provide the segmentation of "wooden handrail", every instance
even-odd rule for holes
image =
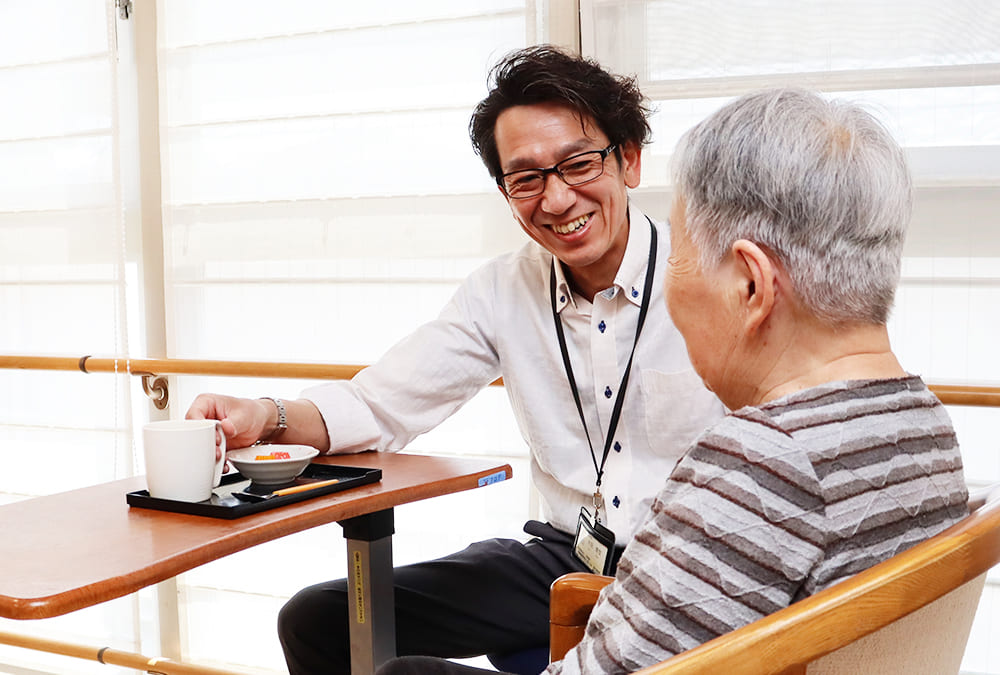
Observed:
[[[125,667],[157,675],[240,675],[240,672],[158,658],[152,658],[139,654],[102,647],[88,646],[7,632],[0,632],[0,644],[13,646],[87,660],[97,661],[104,664]]]
[[[944,404],[957,405],[993,407],[1000,407],[1000,387],[940,384],[928,384],[929,388]]]
[[[0,369],[74,371],[78,370],[85,373],[127,373],[135,375],[160,374],[265,377],[299,379],[349,379],[368,366],[364,365],[289,362],[230,361],[193,359],[131,359],[116,357],[96,357],[92,356],[74,357],[12,355],[0,355]],[[491,386],[503,386],[503,378],[498,378]]]
[[[132,359],[113,357],[71,357],[0,355],[0,368],[11,369],[71,371],[78,370],[85,373],[92,373],[169,374],[265,377],[316,379],[349,379],[366,366],[360,365],[326,364],[287,362],[266,362],[177,359]]]
[[[107,372],[139,375],[160,374],[234,376],[315,379],[349,379],[368,366],[360,365],[283,362],[228,361],[188,359],[129,359],[113,357],[73,357],[0,355],[0,369],[10,369],[80,371],[87,373]],[[949,405],[1000,407],[1000,386],[941,384],[930,384],[929,387],[942,402]],[[500,378],[490,384],[501,387],[504,381]]]

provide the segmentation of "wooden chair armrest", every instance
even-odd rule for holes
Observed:
[[[550,661],[561,660],[570,649],[582,639],[587,622],[601,590],[613,581],[613,577],[584,573],[569,573],[555,580],[550,589]]]

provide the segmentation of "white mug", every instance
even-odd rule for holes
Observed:
[[[143,428],[144,453],[148,491],[151,497],[188,502],[200,502],[212,497],[212,490],[220,484],[225,457],[225,437],[217,420],[170,420],[147,423]],[[221,456],[216,460],[216,441],[217,433],[221,439]]]

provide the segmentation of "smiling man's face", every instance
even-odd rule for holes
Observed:
[[[626,143],[617,153],[613,152],[605,159],[603,175],[590,182],[571,187],[554,174],[546,175],[544,192],[528,199],[508,199],[514,217],[529,236],[563,262],[577,288],[591,299],[595,293],[611,285],[623,257],[628,237],[627,188],[638,186],[640,173],[640,151],[632,144]],[[609,145],[609,138],[588,118],[582,124],[575,110],[556,104],[534,104],[511,107],[500,114],[495,125],[496,144],[503,173],[525,169],[548,168],[569,157],[582,152],[602,150]]]

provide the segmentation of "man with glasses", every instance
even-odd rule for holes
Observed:
[[[436,320],[426,324],[349,382],[335,382],[308,389],[298,401],[251,400],[212,395],[198,396],[187,416],[221,419],[231,448],[263,440],[314,445],[324,452],[395,451],[441,422],[488,384],[502,375],[520,430],[531,450],[531,476],[539,494],[544,522],[528,521],[529,542],[496,539],[480,542],[443,559],[395,569],[397,653],[460,657],[517,653],[537,647],[539,671],[547,661],[549,584],[571,570],[612,573],[624,545],[637,530],[674,463],[700,431],[722,416],[722,406],[692,370],[682,339],[666,313],[662,290],[669,245],[662,227],[629,203],[628,190],[639,185],[642,147],[650,133],[644,100],[633,79],[613,76],[593,62],[542,45],[514,52],[493,68],[491,92],[475,109],[470,125],[471,139],[521,228],[534,241],[472,273]],[[306,588],[290,600],[279,616],[279,634],[291,674],[348,672],[349,658],[347,584],[343,579]]]

